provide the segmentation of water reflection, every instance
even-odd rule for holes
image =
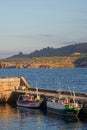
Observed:
[[[32,116],[37,115],[43,115],[43,111],[42,111],[39,109],[32,109],[21,107],[17,107],[17,110],[21,113],[27,113],[29,115],[34,115]]]
[[[18,112],[20,113],[20,120],[21,120],[21,124],[23,124],[24,127],[26,125],[26,127],[29,127],[32,130],[32,129],[36,129],[39,130],[41,126],[42,119],[44,117],[44,113],[40,109],[29,109],[29,108],[24,108],[24,107],[17,107]],[[29,125],[29,126],[28,126]],[[26,129],[27,129],[27,128]]]
[[[2,104],[4,105],[0,104],[0,128],[1,130],[5,130],[10,129],[8,130],[12,129],[13,125],[16,129],[16,124],[17,114],[17,110],[16,112],[15,108],[12,107],[7,104]]]
[[[81,121],[77,118],[78,119],[66,118],[62,118],[57,115],[53,115],[48,113],[46,114],[42,113],[44,112],[38,109],[31,109],[20,107],[13,106],[6,104],[4,105],[0,105],[0,129],[3,130],[35,130],[33,129],[38,130],[83,130],[81,129],[86,130],[87,128],[87,122],[83,122]]]
[[[21,107],[17,107],[17,109],[20,114],[21,118],[27,118],[25,119],[29,118],[34,117],[37,119],[37,122],[40,121],[41,116],[44,116],[44,113],[39,109],[32,109]]]
[[[17,112],[14,107],[11,106],[7,104],[0,104],[0,117],[5,118],[9,118],[13,115],[10,114],[12,114],[16,115],[17,113]]]
[[[0,121],[0,129],[5,130],[3,129],[13,130],[11,129],[16,130],[16,129],[19,130],[27,130],[32,129],[30,130],[37,128],[39,128],[41,123],[41,119],[43,115],[43,112],[39,110],[32,109],[22,108],[21,107],[19,108],[17,107],[16,109],[16,106],[14,107],[7,104],[3,104],[5,105],[0,105],[0,118],[1,116]]]
[[[48,122],[49,126],[53,127],[53,129],[59,128],[57,129],[60,130],[76,130],[81,127],[81,123],[78,118],[66,118],[56,115],[51,114],[53,115],[49,114],[51,115],[49,115],[48,113],[48,117],[49,123]]]

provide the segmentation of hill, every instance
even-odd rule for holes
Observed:
[[[0,60],[0,68],[66,68],[83,67],[87,67],[87,43],[78,43],[80,44],[76,44],[63,47],[54,49],[55,48],[49,48],[51,47],[44,48],[40,50],[35,51],[29,54],[24,54],[21,52],[17,55],[15,55],[11,57],[4,59]]]
[[[50,57],[57,56],[70,56],[76,52],[83,53],[87,53],[87,43],[78,43],[80,44],[75,44],[66,46],[64,47],[58,48],[54,48],[50,47],[44,48],[40,50],[36,50],[33,52],[29,54],[23,54],[21,51],[19,54],[9,57],[10,58],[25,58],[40,57],[48,57],[52,56]]]

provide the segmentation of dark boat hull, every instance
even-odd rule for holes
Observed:
[[[48,107],[47,106],[47,111],[52,113],[57,114],[63,116],[76,117],[78,116],[79,110],[71,109],[66,110],[68,109],[56,109]]]

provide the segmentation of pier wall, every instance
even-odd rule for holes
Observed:
[[[13,90],[14,90],[16,86],[20,86],[20,78],[15,77],[14,79],[14,77],[10,78],[6,77],[8,78],[0,78],[0,91]]]
[[[19,95],[22,94],[26,93],[27,90],[27,93],[34,94],[36,94],[36,88],[32,88],[29,84],[24,77],[7,77],[5,78],[0,78],[0,100],[1,102],[5,102],[12,101],[10,102],[14,101],[13,102],[17,100]],[[69,96],[73,98],[73,93],[68,92],[68,91],[52,90],[43,88],[42,90],[42,88],[38,88],[38,94],[47,98],[52,97],[58,97],[60,94],[64,97]],[[79,100],[81,102],[87,101],[87,93],[83,93],[75,92],[75,96],[76,100]],[[19,86],[25,86],[26,90],[25,92],[25,90],[21,90],[17,89],[18,87]]]
[[[60,90],[53,90],[41,88],[38,89],[38,94],[43,96],[43,95],[47,98],[52,97],[56,98],[60,96],[61,95],[63,96],[61,97],[65,97],[64,98],[68,96],[72,98],[74,98],[74,96],[73,92],[66,91]],[[82,103],[86,101],[87,101],[87,93],[77,92],[75,92],[75,99],[81,102]],[[36,88],[29,88],[29,93],[34,94],[36,94]]]
[[[9,77],[11,78],[7,77],[5,78],[0,78],[0,91],[13,90],[17,88],[15,87],[22,86],[26,86],[26,88],[29,88],[30,86],[27,82],[24,77]]]
[[[25,87],[27,90],[30,86],[27,81],[26,81],[24,77],[6,77],[4,78],[0,78],[0,100],[1,102],[8,101],[10,97],[12,94],[12,92],[16,90],[17,87],[18,89],[18,86],[25,86]]]

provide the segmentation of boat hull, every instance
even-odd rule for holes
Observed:
[[[65,106],[65,105],[51,102],[47,102],[47,111],[49,112],[63,116],[76,117],[78,116],[79,111],[78,107],[77,109],[72,109],[74,108],[70,109],[66,109]]]
[[[21,107],[32,108],[39,108],[42,102],[43,101],[38,101],[40,102],[27,102],[25,103],[17,102],[17,105]]]
[[[62,116],[77,117],[78,116],[79,110],[73,110],[75,109],[71,110],[61,109],[56,109],[48,107],[47,108],[48,112],[54,113]]]

